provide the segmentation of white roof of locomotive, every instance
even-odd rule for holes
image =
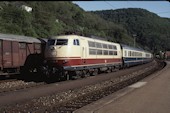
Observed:
[[[61,35],[57,36],[53,36],[48,39],[54,39],[61,38],[68,39],[68,37],[73,39],[77,38],[78,39],[85,39],[93,41],[98,41],[111,44],[118,44],[120,43],[110,42],[105,40],[94,38],[82,36],[76,35]]]
[[[25,42],[32,43],[36,42],[37,43],[41,43],[41,41],[36,38],[32,37],[24,36],[19,35],[7,34],[1,34],[0,32],[0,40],[7,40],[12,41]]]

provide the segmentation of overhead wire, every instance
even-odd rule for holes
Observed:
[[[103,1],[106,3],[114,9],[116,9],[118,8],[114,6],[107,1]]]
[[[170,11],[166,11],[168,12],[159,12],[156,14],[168,13],[170,13]]]
[[[112,4],[107,1],[103,1],[106,3],[114,9],[116,9],[118,8],[112,5]],[[163,12],[157,12],[159,13],[153,12],[156,14],[157,14],[170,13],[170,11],[167,11]],[[128,0],[126,0],[127,4],[132,5],[130,6],[137,7],[133,4]]]

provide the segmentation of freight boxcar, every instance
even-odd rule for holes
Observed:
[[[25,64],[25,62],[28,56],[32,54],[41,54],[42,48],[41,44],[42,42],[41,40],[31,37],[15,35],[7,34],[0,34],[0,71],[1,71],[0,75],[5,75],[11,73],[19,73],[21,69]],[[32,63],[33,65],[33,62]]]

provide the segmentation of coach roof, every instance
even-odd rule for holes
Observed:
[[[139,51],[146,51],[140,48],[137,48],[126,45],[122,44],[120,45],[125,49],[127,49]]]
[[[1,34],[0,32],[0,40],[8,40],[12,41],[25,42],[31,43],[36,42],[37,43],[41,43],[41,41],[35,38],[31,37],[18,35],[8,34]]]
[[[72,34],[70,35],[61,35],[48,37],[48,39],[52,39],[63,38],[81,38],[89,40],[97,41],[101,41],[107,43],[113,43],[111,44],[115,43],[113,44],[118,44],[120,43],[112,42],[108,41],[99,37],[100,38],[92,36],[91,37],[83,36]]]

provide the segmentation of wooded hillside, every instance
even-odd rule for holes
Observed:
[[[166,18],[162,18],[155,14],[148,11],[144,9],[136,8],[127,8],[129,9],[110,10],[100,11],[92,12],[96,14],[97,14],[106,20],[109,21],[119,24],[123,25],[126,30],[127,28],[128,34],[128,35],[135,36],[136,36],[136,40],[141,46],[145,46],[145,48],[149,47],[152,51],[165,50],[170,49],[170,19]]]
[[[170,19],[166,18],[162,18],[153,13],[143,9],[129,9],[111,10],[91,12],[87,12],[82,9],[78,6],[69,1],[60,2],[56,1],[48,1],[44,2],[36,1],[0,1],[0,33],[15,34],[43,38],[47,38],[53,35],[59,35],[63,34],[67,32],[77,32],[83,35],[93,35],[105,38],[108,40],[133,46],[134,42],[134,38],[133,35],[136,36],[136,46],[147,49],[148,50],[157,51],[161,50],[170,49],[170,30],[169,32],[170,26]],[[33,11],[28,12],[21,7],[24,5],[31,7]]]
[[[22,35],[38,37],[46,38],[52,35],[57,35],[62,34],[66,32],[78,32],[85,35],[89,35],[89,34],[98,36],[106,38],[106,37],[110,37],[109,39],[113,41],[119,42],[123,42],[123,38],[126,39],[131,39],[131,37],[127,35],[127,31],[123,27],[116,24],[112,22],[109,22],[96,15],[89,12],[85,12],[84,10],[80,8],[76,5],[71,2],[67,1],[62,2],[54,1],[42,2],[38,1],[30,2],[26,1],[28,2],[1,2],[0,19],[1,23],[0,26],[0,31],[3,33],[21,34]],[[30,7],[33,9],[32,12],[27,12],[21,8],[22,4]]]

